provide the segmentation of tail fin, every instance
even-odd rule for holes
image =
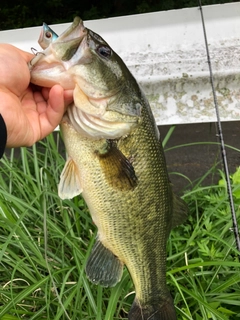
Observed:
[[[174,306],[172,300],[167,300],[161,304],[157,304],[141,306],[136,297],[131,308],[128,315],[128,319],[131,320],[177,320],[177,318]]]

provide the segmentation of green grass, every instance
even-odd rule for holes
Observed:
[[[61,201],[57,194],[57,184],[65,161],[60,152],[59,136],[50,135],[46,140],[30,148],[22,148],[18,157],[13,150],[8,158],[4,156],[0,165],[0,319],[8,320],[19,319],[69,319],[73,320],[94,319],[98,320],[127,319],[127,314],[134,297],[134,289],[127,271],[125,269],[122,280],[115,288],[104,288],[91,284],[85,276],[84,267],[96,234],[96,230],[84,202],[80,196],[71,200]],[[198,320],[202,319],[229,320],[240,318],[240,264],[237,258],[233,234],[230,230],[232,225],[230,211],[224,181],[220,172],[219,184],[201,188],[201,180],[185,193],[184,198],[189,205],[191,213],[189,220],[172,232],[168,244],[167,281],[173,295],[179,319],[183,320],[190,319]],[[232,176],[234,200],[238,217],[240,204],[240,170]]]

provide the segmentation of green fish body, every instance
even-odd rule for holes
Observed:
[[[98,229],[97,238],[86,266],[86,274],[92,282],[106,287],[113,286],[120,281],[124,265],[127,267],[134,283],[136,295],[128,316],[129,320],[177,320],[173,301],[166,284],[166,245],[171,229],[185,220],[187,216],[187,209],[185,203],[173,194],[167,171],[164,154],[158,130],[148,102],[138,84],[123,62],[101,37],[83,26],[82,21],[75,19],[72,30],[68,30],[46,49],[43,55],[39,55],[33,59],[30,65],[33,83],[40,85],[51,85],[56,82],[68,88],[70,77],[74,90],[74,103],[69,107],[61,123],[61,128],[68,158],[60,178],[59,195],[62,199],[71,198],[81,193],[87,204],[93,220]],[[78,37],[71,37],[71,33],[75,33],[78,28]],[[56,71],[61,69],[61,75],[56,75]],[[56,69],[56,61],[61,65]],[[63,65],[66,75],[62,70]]]

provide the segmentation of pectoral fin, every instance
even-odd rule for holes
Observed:
[[[70,199],[78,195],[82,192],[82,189],[80,181],[79,171],[76,165],[72,159],[68,158],[66,162],[63,170],[60,177],[60,182],[58,186],[58,194],[61,199]]]
[[[96,153],[99,157],[100,164],[108,182],[113,188],[121,190],[130,190],[135,188],[137,184],[138,180],[132,163],[128,159],[118,148],[115,142],[111,140],[106,140],[106,146],[101,150],[96,150]]]
[[[123,268],[123,264],[110,250],[103,246],[103,245],[98,239],[93,247],[92,251],[88,259],[85,270],[86,274],[90,281],[95,284],[99,284],[105,287],[111,287],[116,285],[120,280],[122,276]]]

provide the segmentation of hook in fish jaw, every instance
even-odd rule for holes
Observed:
[[[36,51],[38,50],[32,47],[31,48],[32,53],[36,56],[40,54],[46,55],[45,54],[45,53],[40,51]]]
[[[37,53],[37,49],[36,49],[33,47],[31,47],[31,51],[35,56]]]
[[[38,50],[32,47],[31,48],[32,53],[36,56],[35,57],[39,55],[40,54],[45,55],[45,53],[40,51],[36,51]],[[32,61],[34,58],[30,60],[29,63],[30,66],[33,66]]]

